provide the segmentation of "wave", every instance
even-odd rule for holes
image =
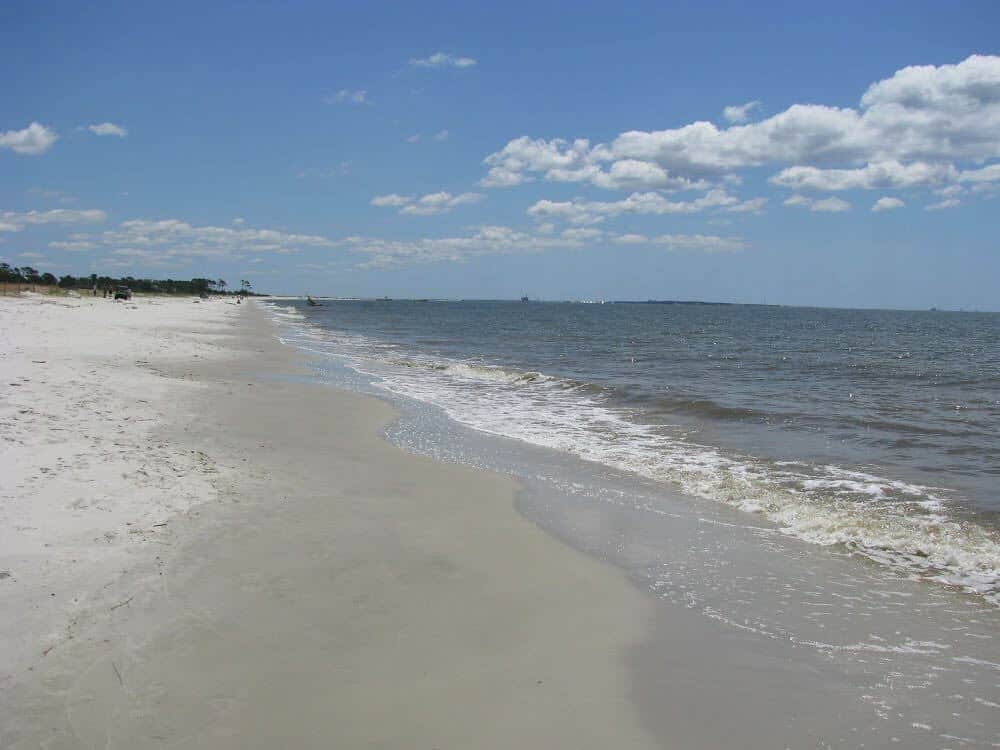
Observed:
[[[471,380],[478,380],[516,384],[517,383],[530,383],[554,379],[541,373],[532,371],[521,371],[494,366],[489,366],[466,363],[441,363],[437,361],[432,361],[413,359],[396,359],[390,361],[393,365],[409,368],[421,368],[436,371],[446,375],[450,375]]]

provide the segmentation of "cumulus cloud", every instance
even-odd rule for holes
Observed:
[[[856,108],[799,103],[760,121],[721,128],[705,120],[663,130],[622,132],[608,144],[592,144],[587,140],[516,138],[483,160],[489,171],[481,183],[488,187],[512,186],[533,180],[588,182],[610,188],[635,189],[634,179],[643,180],[648,189],[681,189],[726,179],[746,168],[783,167],[773,179],[774,184],[796,190],[879,189],[943,184],[960,178],[959,163],[972,162],[986,170],[998,165],[980,165],[1000,157],[1000,56],[973,55],[956,64],[906,67],[868,87]],[[626,172],[632,182],[615,179],[616,164]]]
[[[47,127],[36,122],[32,123],[22,130],[11,130],[4,132],[0,132],[0,149],[8,148],[16,153],[24,155],[39,155],[48,151],[58,138],[55,132]]]
[[[570,142],[559,139],[547,140],[521,137],[511,141],[500,151],[485,157],[484,162],[490,169],[480,183],[484,187],[510,187],[534,180],[531,173],[540,173],[545,180],[555,182],[587,182],[603,188],[616,190],[657,189],[673,190],[706,189],[709,185],[708,181],[674,176],[658,164],[638,159],[622,159],[614,162],[606,169],[602,167],[588,139],[580,139]]]
[[[714,188],[698,198],[687,201],[671,200],[658,192],[633,193],[624,199],[616,201],[593,201],[577,199],[562,202],[547,200],[538,201],[528,209],[528,214],[537,219],[556,219],[579,225],[589,225],[599,223],[609,218],[626,214],[647,215],[693,214],[712,209],[730,212],[759,211],[764,205],[767,199],[759,198],[744,202],[720,188]]]
[[[893,197],[880,197],[873,205],[871,209],[872,212],[877,213],[896,209],[904,207],[905,203],[900,199]]]
[[[122,138],[127,136],[128,132],[125,128],[110,122],[105,122],[97,124],[92,124],[88,126],[88,130],[92,133],[99,136],[112,136]]]
[[[334,94],[326,97],[325,101],[330,104],[338,104],[342,103],[357,104],[363,104],[370,103],[367,99],[367,91],[362,89],[358,90],[341,89]]]
[[[917,186],[941,184],[956,179],[959,173],[952,164],[933,164],[918,162],[905,165],[893,160],[868,164],[864,167],[852,169],[822,169],[806,166],[798,166],[784,169],[769,180],[773,184],[794,190],[837,191],[857,189],[868,189],[907,188]]]
[[[962,171],[958,176],[958,181],[964,183],[984,183],[1000,181],[1000,164],[995,164],[984,168],[974,170]]]
[[[411,66],[427,68],[442,68],[446,67],[465,68],[471,67],[476,65],[477,61],[473,58],[462,56],[457,56],[449,53],[437,52],[423,58],[412,58],[408,61]]]
[[[476,203],[484,198],[483,194],[470,192],[453,195],[445,191],[433,192],[420,197],[406,196],[395,194],[376,196],[370,200],[371,205],[381,207],[400,207],[399,213],[409,215],[434,215],[449,212],[458,206]]]
[[[823,199],[815,199],[801,195],[793,195],[784,201],[784,205],[792,207],[797,207],[808,208],[811,212],[834,213],[839,213],[848,211],[852,208],[850,203],[837,197],[831,197]]]
[[[731,123],[746,123],[750,116],[750,113],[760,108],[761,104],[760,101],[754,100],[741,105],[734,105],[726,106],[723,111],[723,115],[726,120]]]

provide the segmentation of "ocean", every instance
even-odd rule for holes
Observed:
[[[462,301],[330,300],[315,308],[298,301],[276,301],[269,306],[282,340],[308,354],[318,379],[393,400],[403,415],[387,436],[406,450],[513,474],[525,483],[520,511],[571,545],[610,561],[665,601],[695,610],[718,625],[813,653],[818,666],[851,675],[862,699],[897,737],[901,729],[986,746],[997,741],[1000,601],[1000,314],[918,311],[847,310],[683,303],[577,303]]]

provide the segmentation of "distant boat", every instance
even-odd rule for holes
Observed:
[[[310,306],[322,306],[322,304],[313,298],[311,296],[307,295],[307,304]]]
[[[529,302],[529,297],[525,295],[526,296],[522,296],[520,299],[521,302]]]

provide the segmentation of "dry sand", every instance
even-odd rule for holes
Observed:
[[[147,559],[170,532],[162,523],[215,496],[210,479],[214,468],[195,448],[166,440],[158,433],[163,423],[196,419],[195,398],[203,386],[190,377],[164,378],[154,363],[166,354],[194,363],[231,355],[204,333],[229,319],[239,309],[226,303],[194,304],[191,299],[144,298],[128,303],[89,297],[26,296],[0,298],[0,594],[0,688],[8,686],[19,674],[73,635],[73,623],[105,600],[105,587],[136,559]]]
[[[4,542],[0,566],[12,575],[1,581],[4,684],[0,706],[0,746],[19,748],[257,747],[576,748],[661,746],[642,723],[628,668],[650,617],[650,602],[613,570],[556,542],[515,512],[512,480],[403,453],[380,439],[394,413],[381,401],[294,379],[290,352],[276,343],[261,312],[211,303],[139,301],[135,308],[82,302],[75,308],[3,301],[3,380],[24,384],[5,391],[3,477]]]

